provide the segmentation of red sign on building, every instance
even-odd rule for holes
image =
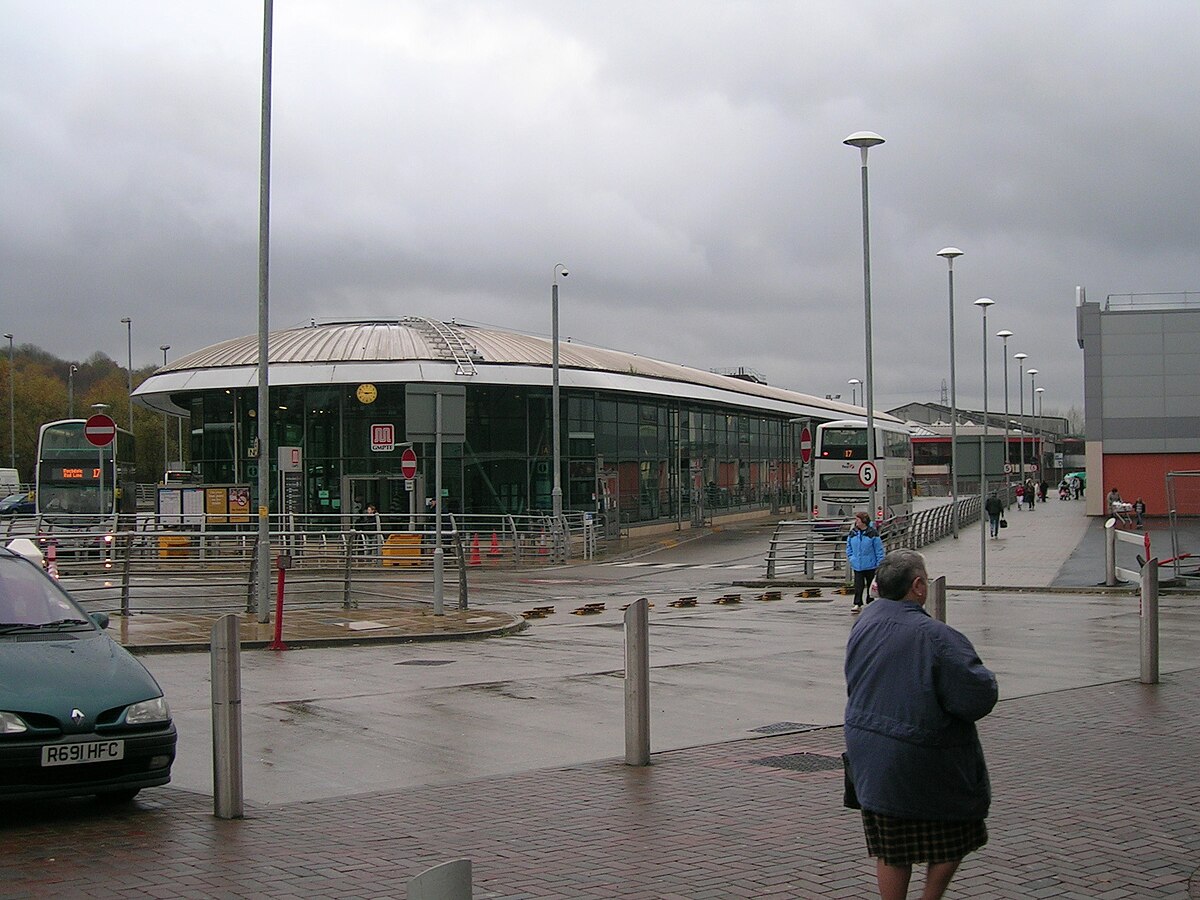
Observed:
[[[394,424],[375,424],[371,425],[371,450],[374,452],[390,452],[394,450],[395,444],[395,429]]]

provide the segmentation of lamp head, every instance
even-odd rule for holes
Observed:
[[[947,247],[937,252],[937,256],[944,258],[948,260],[952,260],[963,255],[963,251],[955,247]]]
[[[129,317],[124,317],[120,320],[122,324],[127,324],[128,326],[131,322],[133,320]]]
[[[1025,371],[1031,376],[1035,376],[1037,374],[1039,370],[1038,370],[1034,368],[1031,368]]]
[[[11,341],[14,337],[15,336],[11,333],[7,333],[7,332],[3,334],[4,338],[9,340]]]
[[[564,264],[560,263],[554,267],[554,279],[556,282],[560,275],[565,278],[570,274]]]
[[[858,385],[862,383],[860,379],[854,378],[850,378],[847,383],[853,385]]]
[[[989,298],[984,297],[976,300],[973,304],[985,311],[989,307],[995,303],[995,301]]]
[[[861,131],[853,134],[844,139],[843,143],[847,145],[856,147],[863,149],[879,145],[885,142],[884,138],[873,132],[865,131]]]
[[[1009,338],[1013,336],[1013,332],[1006,330],[1002,330],[998,332],[996,336],[1006,341]]]
[[[163,344],[162,346],[161,344],[159,349],[165,352],[166,351],[170,349],[171,349],[171,345],[167,344]]]
[[[1028,358],[1028,354],[1021,352],[1015,353],[1013,358],[1018,360],[1023,361]]]
[[[1036,393],[1040,394],[1044,393],[1046,389],[1043,387],[1037,387],[1035,390]]]

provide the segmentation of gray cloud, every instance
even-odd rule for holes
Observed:
[[[981,402],[979,295],[995,298],[988,330],[1012,329],[1011,352],[1028,352],[1054,409],[1082,404],[1081,355],[1074,341],[1074,285],[1086,284],[1090,294],[1197,289],[1197,184],[1192,175],[1200,121],[1193,113],[1200,7],[1161,1],[1152,10],[1125,3],[759,3],[329,2],[278,3],[275,13],[272,184],[272,322],[279,327],[313,318],[422,314],[548,333],[551,269],[561,260],[573,271],[562,287],[562,330],[576,339],[706,368],[746,364],[787,388],[849,396],[847,378],[864,376],[859,156],[840,141],[853,130],[877,130],[889,140],[870,154],[876,395],[880,406],[936,397],[948,372],[945,264],[934,253],[950,243],[967,252],[956,266],[960,401]],[[123,359],[122,315],[133,315],[135,365],[153,362],[163,341],[182,353],[256,328],[260,6],[228,0],[190,6],[144,2],[29,4],[8,0],[0,43],[0,143],[5,183],[0,195],[0,284],[5,329],[66,358],[101,350]],[[993,338],[991,407],[1003,406],[1000,342]]]

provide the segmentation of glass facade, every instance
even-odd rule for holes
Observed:
[[[563,389],[560,397],[563,509],[608,512],[624,524],[690,518],[702,508],[708,514],[792,502],[796,487],[798,426],[789,425],[787,418],[674,398]],[[358,385],[273,388],[270,442],[272,458],[280,447],[300,447],[303,467],[302,513],[339,513],[370,498],[385,513],[408,512],[408,501],[400,477],[400,443],[405,437],[405,384],[380,383],[371,403],[359,399]],[[550,389],[500,385],[466,385],[466,442],[443,444],[443,508],[455,513],[520,514],[550,512],[553,482]],[[256,391],[248,389],[203,392],[190,398],[193,477],[207,484],[241,483],[257,488]],[[418,469],[432,494],[435,447],[417,443]],[[372,448],[373,425],[391,425],[397,445],[391,452]]]

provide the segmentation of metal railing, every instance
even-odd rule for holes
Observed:
[[[766,560],[766,578],[797,576],[813,577],[819,573],[835,574],[845,569],[845,552],[844,539],[854,521],[850,518],[843,519],[791,520],[779,522],[771,539]],[[946,504],[914,513],[905,519],[898,518],[887,520],[881,524],[881,536],[887,549],[907,548],[919,549],[952,533],[954,503]],[[983,502],[979,495],[958,498],[960,528],[980,519]],[[1006,507],[1012,507],[1014,500],[1014,489],[1001,490]]]

